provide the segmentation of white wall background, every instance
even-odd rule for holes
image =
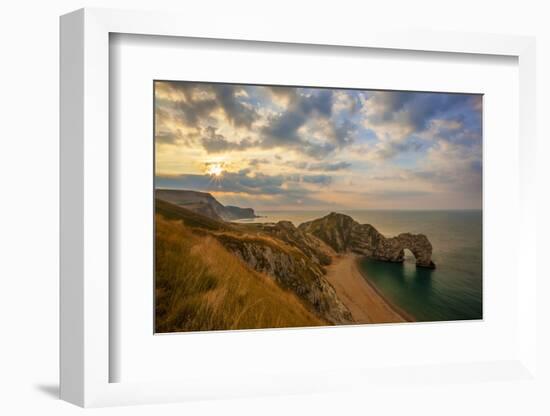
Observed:
[[[2,195],[0,208],[0,414],[74,414],[83,410],[56,399],[58,378],[58,63],[58,16],[83,6],[167,10],[176,10],[187,13],[190,19],[202,19],[207,25],[212,14],[220,14],[238,23],[242,19],[275,19],[281,23],[281,31],[287,24],[324,25],[327,31],[337,31],[341,25],[378,25],[383,24],[447,30],[536,35],[538,44],[538,80],[539,188],[541,193],[539,208],[539,249],[550,248],[543,237],[549,231],[548,220],[541,215],[550,212],[548,196],[550,132],[546,119],[550,113],[550,38],[549,13],[543,1],[494,1],[464,0],[450,2],[422,0],[347,1],[343,0],[305,2],[277,0],[272,2],[248,1],[91,0],[85,1],[53,0],[5,0],[0,10],[0,176]],[[366,390],[361,397],[343,392],[326,395],[207,402],[94,410],[97,414],[148,414],[152,412],[167,414],[328,414],[364,413],[379,414],[444,414],[448,415],[489,414],[549,414],[550,405],[546,399],[550,384],[534,390],[529,382],[519,386],[505,383],[494,383],[481,387],[466,384],[420,386],[404,390],[398,387],[388,388],[374,397]],[[549,373],[550,331],[541,328],[550,328],[548,302],[539,302],[541,315],[539,325],[543,349],[539,357],[546,378]],[[542,282],[538,289],[541,301],[550,295],[550,283]],[[541,270],[544,261],[542,254],[539,258]]]

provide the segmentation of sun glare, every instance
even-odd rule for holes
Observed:
[[[223,172],[223,166],[220,164],[211,164],[213,165],[209,165],[207,169],[207,173],[212,176],[219,177]]]

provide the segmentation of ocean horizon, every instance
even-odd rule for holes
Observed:
[[[432,258],[437,267],[434,271],[416,267],[413,255],[407,249],[404,263],[388,263],[365,258],[361,260],[360,267],[365,279],[372,285],[389,301],[412,316],[418,321],[438,321],[449,320],[482,319],[483,315],[482,304],[482,210],[471,209],[457,210],[400,210],[370,209],[366,210],[302,210],[298,211],[282,210],[258,211],[259,218],[238,221],[242,223],[276,222],[282,220],[290,221],[296,225],[322,217],[333,211],[348,215],[358,222],[370,224],[387,237],[395,236],[401,233],[421,233],[427,236],[433,247]]]

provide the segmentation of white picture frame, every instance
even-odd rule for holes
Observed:
[[[322,27],[312,27],[306,32],[291,26],[282,31],[274,24],[239,26],[238,30],[229,22],[222,20],[208,26],[199,20],[187,19],[174,14],[100,9],[82,9],[61,17],[61,261],[60,350],[61,398],[82,407],[178,401],[205,398],[250,396],[264,394],[315,392],[346,388],[340,380],[348,378],[357,384],[377,382],[386,373],[396,377],[396,369],[358,370],[349,378],[350,369],[334,370],[330,377],[319,379],[318,374],[295,374],[283,368],[278,376],[257,380],[236,380],[229,374],[222,374],[215,380],[205,378],[176,381],[138,383],[110,382],[109,365],[115,358],[109,350],[110,269],[109,242],[110,159],[109,154],[109,35],[115,33],[281,43],[285,44],[330,45],[335,47],[374,48],[460,54],[502,55],[516,57],[519,63],[519,193],[520,215],[518,219],[519,239],[517,253],[523,276],[517,295],[519,330],[518,354],[505,361],[462,364],[442,363],[438,367],[418,365],[413,377],[429,379],[442,372],[451,380],[468,381],[476,371],[492,372],[519,379],[536,376],[536,270],[532,255],[536,250],[535,190],[533,184],[535,164],[535,40],[529,37],[481,34],[380,31],[375,29],[355,28],[328,34]]]

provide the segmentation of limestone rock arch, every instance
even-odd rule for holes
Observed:
[[[391,262],[404,262],[404,249],[409,249],[415,257],[417,266],[434,269],[435,265],[432,260],[432,246],[425,234],[402,233],[395,237],[388,238],[384,236],[369,224],[360,224],[347,215],[336,213],[331,213],[322,218],[304,223],[299,226],[299,230],[313,235],[323,241],[338,253],[347,252],[353,252],[379,260]]]
[[[404,262],[404,250],[407,249],[411,251],[415,258],[417,267],[436,268],[432,260],[432,246],[427,237],[423,234],[402,233],[395,237],[383,239],[373,252],[372,258],[393,262]]]

